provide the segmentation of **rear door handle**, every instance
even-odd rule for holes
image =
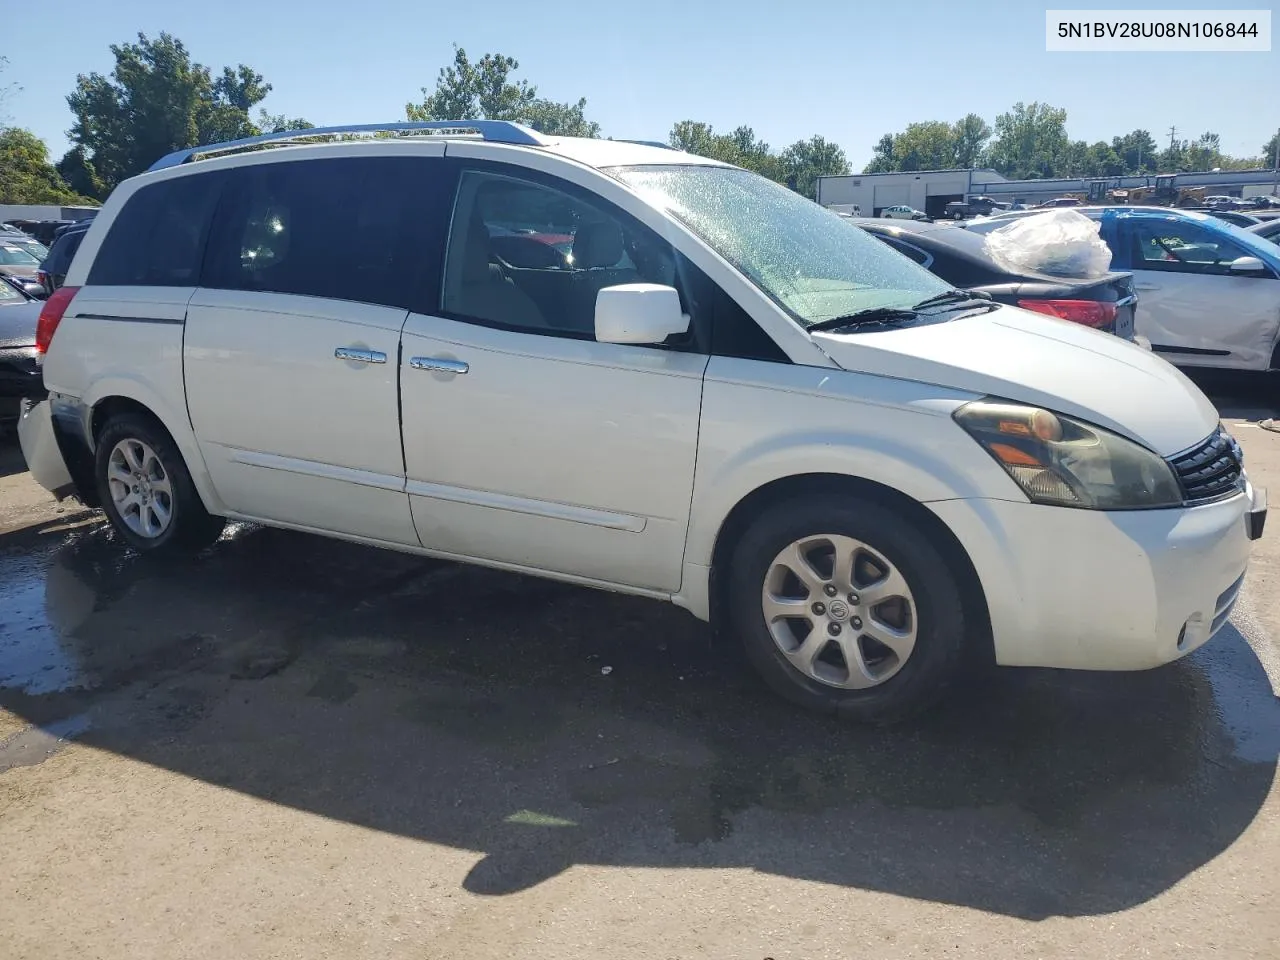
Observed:
[[[386,354],[382,352],[355,348],[340,347],[335,349],[334,354],[336,359],[376,364],[385,364],[387,360]]]
[[[464,361],[446,358],[434,357],[412,357],[409,362],[412,369],[459,374],[467,374],[470,365]]]

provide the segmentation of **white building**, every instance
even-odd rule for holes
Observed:
[[[941,217],[948,202],[975,196],[989,196],[1002,203],[1020,202],[1030,205],[1067,194],[1104,195],[1110,189],[1129,189],[1155,186],[1155,175],[1128,176],[1104,178],[1073,178],[1030,180],[1010,180],[991,169],[948,169],[822,177],[817,180],[817,200],[821,205],[841,210],[857,204],[861,216],[878,216],[885,207],[903,203],[934,217]],[[1280,171],[1264,170],[1190,172],[1177,174],[1177,187],[1205,187],[1206,193],[1243,197],[1272,193],[1280,181]]]
[[[934,216],[941,217],[947,202],[985,193],[987,184],[1009,182],[996,171],[988,169],[951,169],[822,177],[817,182],[817,201],[824,206],[840,208],[844,205],[857,204],[863,216],[878,216],[885,207],[904,204]]]

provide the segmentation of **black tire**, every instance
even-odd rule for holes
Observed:
[[[184,460],[176,445],[166,430],[152,418],[134,412],[111,417],[98,437],[94,460],[94,478],[104,511],[117,532],[131,547],[142,553],[193,552],[215,542],[225,526],[225,520],[208,513],[192,481]],[[146,537],[132,530],[121,515],[113,497],[107,475],[112,450],[122,441],[131,439],[146,444],[155,454],[172,489],[170,501],[171,517],[168,527],[156,537]]]
[[[828,495],[811,499],[785,501],[765,511],[746,531],[731,553],[727,603],[730,625],[742,642],[749,660],[771,689],[804,708],[860,722],[891,723],[913,716],[938,701],[960,668],[967,630],[959,585],[946,560],[919,526],[898,512],[874,501]],[[821,682],[803,674],[788,661],[771,634],[761,608],[761,591],[771,564],[784,547],[803,538],[822,534],[840,535],[858,539],[897,567],[914,595],[917,636],[915,646],[897,672],[877,685],[861,690],[844,689]]]

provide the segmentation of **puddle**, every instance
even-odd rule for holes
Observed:
[[[1243,603],[1233,613],[1231,622],[1207,644],[1193,655],[1192,660],[1199,663],[1213,691],[1214,707],[1224,730],[1234,743],[1233,753],[1238,759],[1253,763],[1275,763],[1280,755],[1280,701],[1273,689],[1268,674],[1240,633],[1268,643],[1265,630]]]
[[[18,554],[0,557],[0,582],[3,586],[3,599],[0,603],[0,688],[16,689],[35,696],[91,686],[91,679],[82,670],[77,642],[71,637],[74,631],[93,611],[97,597],[92,589],[68,569],[39,554]]]

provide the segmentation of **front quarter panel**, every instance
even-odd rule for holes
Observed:
[[[1024,495],[984,450],[953,421],[951,412],[979,395],[934,385],[828,369],[717,357],[712,359],[706,374],[697,465],[685,570],[709,569],[718,532],[735,505],[752,492],[772,482],[804,474],[839,474],[880,483],[922,503],[956,499],[994,498],[1026,502]],[[686,580],[682,599],[696,613],[701,612],[703,585]]]

